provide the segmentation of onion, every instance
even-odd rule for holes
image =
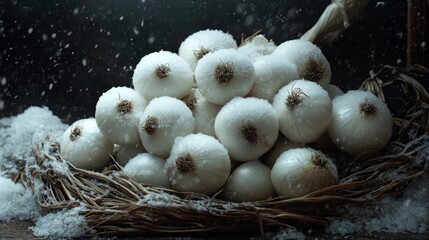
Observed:
[[[223,198],[229,201],[237,202],[254,201],[264,200],[268,199],[274,195],[275,191],[272,185],[271,180],[271,172],[270,168],[264,165],[258,161],[250,161],[242,164],[235,169],[232,173],[224,187],[222,192]]]
[[[90,170],[99,170],[108,164],[107,163],[110,159],[110,155],[113,149],[113,144],[105,138],[98,127],[95,118],[89,118],[76,121],[63,133],[60,144],[61,148],[61,157],[75,166],[75,167]]]
[[[240,53],[245,54],[251,58],[254,59],[258,57],[263,56],[269,55],[274,51],[277,46],[275,45],[273,41],[270,41],[266,39],[263,35],[259,34],[251,39],[250,41],[246,42],[237,49]]]
[[[200,60],[195,70],[195,79],[202,95],[209,101],[216,104],[223,105],[236,96],[244,97],[248,94],[254,83],[254,68],[251,59],[245,55],[241,54],[236,50],[232,49],[222,49],[213,53],[209,53]]]
[[[336,167],[330,159],[321,152],[308,148],[297,148],[295,149],[291,149],[280,155],[272,169],[271,174],[272,183],[278,195],[290,198],[299,197],[303,196],[311,192],[325,188],[334,185],[338,183],[338,176]]]
[[[185,61],[180,57],[177,54],[166,51],[161,51],[159,52],[152,53],[142,58],[135,68],[133,76],[133,84],[135,89],[148,100],[151,100],[156,97],[163,96],[169,96],[179,98],[181,98],[187,95],[194,83],[193,72]]]
[[[324,89],[328,92],[328,94],[332,101],[336,96],[340,96],[344,94],[344,93],[341,89],[334,85],[330,84]]]
[[[271,102],[274,96],[275,96],[279,89],[286,85],[293,80],[299,79],[297,72],[296,66],[290,62],[287,58],[281,56],[269,55],[256,58],[253,63],[255,70],[255,82],[249,93],[249,96],[265,99]]]
[[[290,149],[303,147],[306,145],[301,143],[296,143],[288,140],[281,134],[279,134],[278,138],[273,147],[265,154],[261,157],[262,160],[264,164],[271,168],[273,167],[276,161],[281,154],[286,151]]]
[[[146,100],[133,89],[125,87],[115,87],[102,94],[98,101],[96,106],[95,117],[98,126],[106,138],[112,142],[121,145],[136,145],[141,141],[137,130],[139,119],[146,105]]]
[[[189,95],[182,99],[182,100],[189,108],[192,112],[195,119],[195,133],[201,133],[212,136],[215,136],[214,126],[214,122],[216,117],[222,106],[212,103],[206,100],[201,94],[197,88],[193,88]]]
[[[332,103],[326,91],[319,85],[313,82],[302,80],[296,80],[279,90],[278,94],[274,97],[273,106],[279,115],[280,123],[280,130],[288,140],[299,143],[309,143],[318,139],[327,129],[331,121],[332,109]]]
[[[225,183],[230,173],[231,163],[227,151],[223,145],[217,140],[214,137],[202,134],[192,134],[185,137],[178,137],[173,146],[170,157],[167,159],[166,166],[169,178],[172,184],[173,189],[181,191],[200,193],[211,195],[220,189]]]
[[[119,165],[123,167],[124,166],[128,163],[128,161],[137,155],[141,153],[147,152],[146,151],[141,142],[135,145],[127,145],[119,146],[119,148],[116,154],[116,159],[115,159]]]
[[[386,104],[373,94],[365,91],[350,91],[343,95],[336,97],[333,101],[333,105],[332,120],[328,132],[334,144],[343,151],[354,155],[371,150],[379,150],[385,147],[392,135],[392,128],[393,122],[391,113]]]
[[[198,62],[202,57],[208,53],[216,51],[222,49],[230,49],[228,48],[236,49],[237,45],[235,41],[231,35],[223,32],[219,30],[213,30],[207,29],[194,33],[186,38],[181,44],[178,51],[180,56],[189,64],[192,70],[195,70]]]
[[[297,66],[298,71],[298,75],[303,79],[315,82],[325,87],[329,84],[331,76],[331,69],[329,63],[326,58],[321,51],[319,47],[308,41],[304,40],[297,39],[295,40],[290,40],[280,44],[272,54],[284,56]]]
[[[225,105],[218,114],[215,120],[215,133],[219,140],[228,150],[229,155],[234,159],[240,161],[249,161],[258,159],[263,154],[269,150],[274,144],[277,138],[279,129],[279,122],[277,114],[271,105],[266,100],[254,98],[246,98],[236,97]]]
[[[186,104],[179,100],[168,96],[156,98],[149,102],[140,120],[139,128],[139,132],[143,145],[148,152],[159,157],[166,158],[170,153],[175,138],[179,136],[185,136],[194,132],[194,120],[192,113],[186,105]]]
[[[165,170],[165,159],[160,158],[155,156],[148,153],[141,153],[134,157],[127,163],[123,169],[124,173],[128,176],[133,178],[140,183],[144,183],[162,187],[171,188],[171,185]]]

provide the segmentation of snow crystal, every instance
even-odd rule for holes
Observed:
[[[30,188],[25,188],[22,184],[14,183],[11,179],[4,177],[0,175],[0,221],[9,221],[13,219],[25,220],[32,219],[36,217],[40,216],[40,209]]]
[[[82,207],[77,207],[75,208],[62,210],[57,212],[50,213],[38,219],[35,226],[30,228],[33,230],[33,234],[38,237],[78,237],[83,235],[89,228],[86,221],[84,216],[79,214],[85,209]]]
[[[174,200],[178,200],[178,197],[165,193],[158,193],[152,192],[147,194],[141,199],[136,203],[139,205],[146,205],[150,207],[160,207],[175,206],[179,206],[178,204],[174,202]]]
[[[0,82],[1,82],[2,87],[3,86],[6,85],[7,81],[6,77],[2,77]]]
[[[274,234],[270,233],[266,235],[268,235],[267,238],[274,240],[281,240],[288,239],[301,240],[305,239],[305,235],[297,230],[298,229],[291,227],[287,227],[289,228],[284,228],[278,232]]]

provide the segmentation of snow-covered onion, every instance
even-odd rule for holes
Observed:
[[[207,53],[213,52],[222,49],[227,49],[231,48],[233,49],[237,49],[237,45],[231,34],[223,32],[219,30],[215,30],[207,29],[192,34],[185,39],[181,44],[178,51],[180,57],[182,57],[190,66],[193,71],[196,67],[199,60],[204,57]]]
[[[269,150],[274,144],[277,138],[279,129],[279,121],[278,116],[272,106],[265,100],[251,97],[247,98],[236,97],[225,105],[218,114],[215,120],[215,133],[219,140],[228,150],[229,155],[234,159],[240,161],[249,161],[258,159],[263,154]]]
[[[193,88],[189,95],[182,99],[190,109],[192,111],[195,121],[195,133],[201,133],[212,136],[215,136],[214,126],[214,122],[216,117],[222,106],[212,103],[206,100],[201,94],[197,88]]]
[[[108,164],[107,163],[110,159],[110,155],[113,149],[113,143],[109,142],[103,135],[98,127],[95,118],[89,118],[87,119],[82,119],[75,122],[63,133],[60,145],[61,146],[60,153],[61,157],[72,164],[76,167],[89,170],[99,170]]]
[[[288,140],[281,134],[279,134],[278,138],[273,147],[265,154],[261,157],[262,161],[266,165],[271,169],[274,165],[279,156],[284,152],[290,149],[296,148],[300,148],[305,146],[305,144],[301,143],[296,143]]]
[[[123,167],[124,166],[128,163],[128,161],[137,155],[141,153],[147,152],[146,151],[140,141],[138,144],[134,145],[127,145],[119,146],[119,148],[116,153],[116,159],[115,159],[119,165]]]
[[[317,190],[334,185],[338,183],[338,175],[336,167],[330,159],[321,152],[308,148],[297,148],[295,149],[291,149],[280,155],[271,171],[271,177],[272,183],[276,191],[279,196],[285,196],[289,198],[300,197]]]
[[[210,195],[218,191],[226,182],[230,173],[231,163],[226,149],[218,140],[213,137],[199,133],[200,134],[192,134],[185,137],[178,137],[175,142],[172,149],[171,154],[167,160],[166,167],[170,181],[174,190],[199,193]]]
[[[348,92],[341,96],[336,97],[333,101],[333,105],[332,120],[328,132],[334,144],[343,151],[354,155],[371,150],[379,150],[386,146],[392,135],[392,128],[393,122],[391,113],[385,103],[372,93],[364,91],[353,91]]]
[[[251,39],[251,40],[240,46],[237,50],[253,59],[262,56],[270,55],[276,48],[277,47],[273,41],[270,41],[263,36],[263,35],[259,34]]]
[[[224,187],[222,193],[225,200],[236,202],[255,201],[264,200],[268,199],[274,195],[275,191],[272,185],[271,180],[271,172],[270,168],[258,161],[251,161],[242,164],[235,169],[232,173]]]
[[[297,72],[296,66],[293,64],[286,58],[282,56],[269,55],[267,56],[257,57],[253,63],[255,70],[255,82],[250,91],[249,96],[265,99],[271,102],[274,97],[280,88],[286,85],[291,81],[299,79]]]
[[[206,55],[199,61],[195,71],[195,79],[202,95],[209,101],[216,104],[223,105],[236,96],[244,97],[248,94],[254,83],[254,68],[251,59],[247,56],[240,53],[234,49],[223,49]]]
[[[155,156],[148,153],[141,153],[134,157],[127,163],[123,169],[124,173],[128,176],[133,178],[139,182],[168,188],[172,188],[165,169],[165,159],[160,158]]]
[[[140,143],[140,138],[137,129],[140,117],[143,112],[146,105],[146,100],[137,92],[131,88],[123,87],[114,87],[102,94],[96,105],[95,118],[98,126],[106,138],[112,142],[121,145],[134,145]]]
[[[154,52],[143,57],[137,65],[134,71],[133,78],[133,84],[135,89],[148,100],[161,96],[169,96],[177,98],[181,98],[187,95],[194,83],[193,72],[187,63],[180,57],[177,54],[166,51]]]
[[[286,57],[293,63],[297,66],[298,73],[300,78],[315,82],[325,87],[329,84],[331,76],[331,70],[330,65],[326,58],[321,51],[319,47],[310,42],[305,40],[296,39],[287,41],[281,44],[274,50],[273,55],[281,55]]]
[[[166,96],[162,97],[156,98],[149,102],[140,120],[138,131],[143,145],[148,152],[154,155],[165,158],[169,155],[175,138],[179,136],[185,136],[194,132],[194,119],[191,110],[181,101],[171,97]]]
[[[274,97],[273,106],[279,115],[280,123],[280,130],[288,140],[299,143],[309,143],[318,139],[327,129],[331,121],[332,109],[332,103],[326,91],[319,85],[313,82],[304,80],[296,80],[279,90],[278,94]]]

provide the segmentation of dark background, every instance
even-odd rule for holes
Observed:
[[[230,32],[239,43],[242,35],[248,36],[259,29],[277,44],[290,39],[298,38],[314,24],[330,1],[292,0],[265,1],[259,0],[213,0],[201,1],[179,0],[138,0],[133,1],[105,0],[75,0],[55,1],[18,0],[14,1],[0,1],[0,101],[0,117],[15,115],[22,112],[29,106],[40,105],[48,106],[54,113],[69,123],[79,118],[93,116],[96,102],[102,93],[114,86],[131,86],[133,69],[144,55],[161,49],[176,52],[181,42],[189,35],[199,30],[210,28]],[[340,86],[344,90],[358,87],[368,76],[369,70],[375,70],[386,64],[403,66],[405,62],[407,0],[374,1],[370,0],[361,17],[333,44],[322,49],[331,65],[333,74],[331,82]]]

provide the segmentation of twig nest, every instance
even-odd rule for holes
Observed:
[[[63,133],[60,144],[61,146],[60,152],[61,157],[72,164],[76,167],[88,170],[99,170],[105,166],[106,166],[110,159],[110,155],[113,149],[113,144],[105,138],[98,127],[95,118],[89,118],[87,119],[82,119],[75,122]]]
[[[246,98],[236,97],[225,105],[218,114],[215,120],[215,133],[221,143],[226,147],[231,158],[240,161],[249,161],[258,159],[263,154],[269,150],[274,144],[277,138],[279,129],[279,121],[278,116],[270,103],[265,100],[256,98]]]
[[[278,138],[273,147],[265,154],[261,157],[262,160],[264,164],[271,168],[273,167],[276,161],[281,154],[289,149],[300,148],[305,146],[305,144],[301,143],[296,143],[288,140],[281,134],[279,134]]]
[[[148,153],[142,153],[137,155],[128,162],[123,169],[124,173],[128,176],[132,178],[141,183],[149,184],[163,187],[168,188],[172,188],[165,169],[165,159],[152,155]]]
[[[232,173],[224,187],[222,194],[224,199],[229,201],[238,202],[255,201],[266,200],[272,197],[275,193],[274,187],[271,182],[271,172],[270,168],[266,166],[257,160],[244,163],[237,167]]]
[[[181,101],[171,97],[165,96],[163,97],[156,98],[149,102],[149,103],[140,119],[139,127],[138,131],[143,145],[148,152],[159,157],[166,158],[170,153],[175,138],[179,136],[185,136],[194,132],[194,128],[195,122],[190,109]]]
[[[150,100],[156,97],[165,96],[169,96],[177,98],[181,98],[188,94],[194,82],[193,76],[193,72],[187,63],[180,57],[177,54],[165,51],[154,52],[143,57],[137,65],[134,71],[133,78],[133,84],[135,89],[148,100]]]
[[[214,122],[216,117],[222,106],[212,103],[208,101],[203,97],[198,88],[193,88],[189,95],[181,100],[189,107],[193,114],[195,121],[195,133],[201,133],[212,136],[215,136],[214,126]]]
[[[280,123],[280,130],[286,138],[294,142],[301,143],[309,143],[318,139],[327,129],[331,121],[332,109],[332,103],[326,91],[319,85],[313,82],[304,80],[295,80],[282,88],[274,98],[273,102],[273,106],[279,115]]]
[[[291,81],[299,79],[296,66],[293,64],[286,58],[282,56],[269,55],[267,56],[257,57],[253,63],[255,70],[255,82],[250,91],[249,96],[265,99],[271,102],[279,89],[286,85]]]
[[[216,104],[223,105],[236,96],[244,97],[248,94],[254,83],[254,68],[251,59],[234,49],[222,49],[204,56],[199,62],[195,70],[195,79],[202,95],[209,101]]]
[[[119,146],[119,148],[117,152],[116,153],[116,157],[115,159],[120,166],[124,167],[128,162],[131,159],[137,155],[141,153],[147,152],[146,151],[140,141],[138,144],[134,145],[127,145]]]
[[[239,52],[248,56],[253,59],[262,56],[270,55],[276,48],[277,47],[273,41],[270,41],[263,36],[265,35],[259,34],[251,39],[251,40],[240,46],[238,49]]]
[[[338,175],[336,167],[330,159],[321,152],[308,148],[297,148],[295,149],[291,149],[280,155],[271,171],[271,177],[272,183],[278,195],[290,198],[300,197],[317,190],[334,185],[338,183]]]
[[[166,167],[170,181],[172,185],[173,189],[186,192],[192,192],[210,195],[220,190],[227,180],[230,173],[231,163],[226,148],[214,137],[198,133],[200,134],[192,134],[185,137],[178,137],[175,142],[172,149],[171,154],[167,160]]]
[[[331,76],[331,70],[330,65],[326,58],[321,51],[319,47],[308,41],[296,39],[287,41],[281,44],[274,50],[273,55],[281,55],[286,57],[293,63],[297,66],[298,74],[300,78],[318,83],[325,88],[329,84]]]
[[[365,91],[356,91],[352,90],[341,96],[336,97],[333,101],[332,121],[329,127],[328,132],[334,144],[341,150],[354,155],[371,150],[379,150],[385,147],[389,141],[392,135],[392,128],[393,122],[391,113],[386,104],[373,94]]]
[[[193,71],[196,67],[199,60],[203,58],[206,54],[222,49],[227,49],[231,48],[233,49],[237,49],[237,45],[231,34],[223,32],[219,30],[212,30],[208,29],[194,33],[186,38],[181,44],[178,51],[180,57],[182,57],[190,66]]]
[[[135,145],[140,142],[140,138],[137,129],[140,117],[147,103],[145,99],[137,92],[131,88],[123,87],[115,87],[102,94],[96,105],[95,117],[98,126],[106,138],[112,142],[121,145]]]

